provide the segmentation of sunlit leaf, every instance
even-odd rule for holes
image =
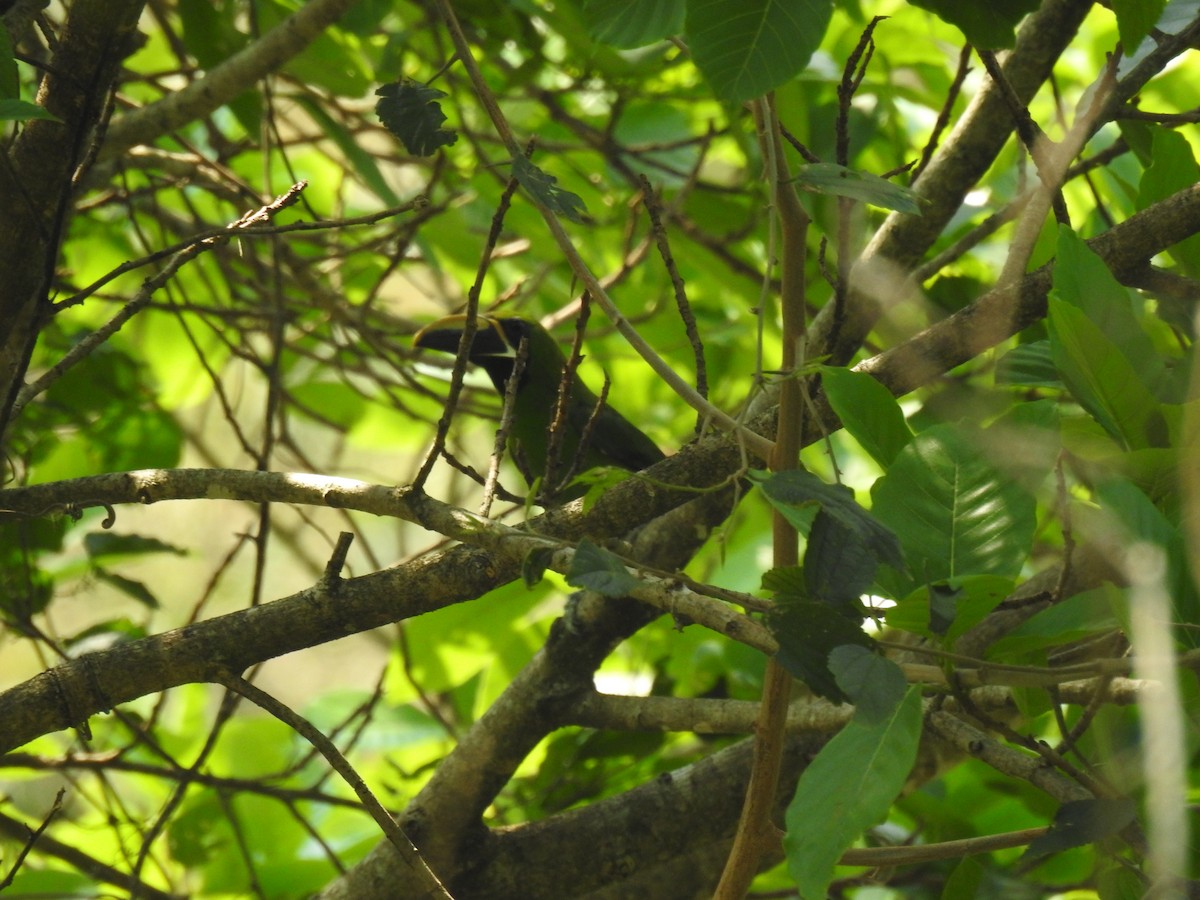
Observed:
[[[688,0],[685,29],[687,43],[699,69],[717,96],[729,102],[740,102],[760,95],[782,84],[804,68],[823,38],[831,17],[833,4],[828,0]]]
[[[683,28],[687,4],[684,0],[604,0],[586,0],[583,5],[583,12],[588,21],[589,31],[596,40],[621,48],[627,49],[640,47],[679,33]]]
[[[822,386],[831,406],[847,430],[859,443],[885,470],[912,435],[899,406],[892,394],[877,380],[869,375],[838,367],[821,367]]]
[[[911,4],[928,10],[960,29],[972,45],[981,49],[999,49],[1012,47],[1015,39],[1015,27],[1025,15],[1038,8],[1040,0],[910,0]]]

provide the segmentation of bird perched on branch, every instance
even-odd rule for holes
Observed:
[[[638,471],[664,458],[658,447],[634,425],[594,394],[574,372],[564,410],[556,417],[568,361],[558,343],[539,323],[520,317],[479,317],[467,359],[484,369],[503,398],[515,371],[520,370],[515,391],[509,440],[510,451],[530,484],[546,475],[552,447],[556,450],[551,467],[554,484],[542,486],[542,491],[560,501],[581,495],[582,491],[561,493],[557,490],[572,477],[597,466],[612,466]],[[414,336],[415,346],[456,354],[468,317],[457,314],[431,323]],[[518,356],[524,346],[525,359],[519,365]],[[552,436],[557,421],[557,434]]]

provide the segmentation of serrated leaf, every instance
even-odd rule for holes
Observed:
[[[828,484],[802,468],[771,474],[751,471],[750,479],[758,484],[773,507],[799,529],[801,522],[807,528],[810,520],[806,508],[817,503],[839,522],[854,533],[878,560],[899,569],[903,568],[904,561],[897,535],[856,502],[853,492],[844,485]]]
[[[557,186],[557,179],[544,171],[522,156],[513,158],[512,165],[513,175],[521,185],[537,202],[556,214],[576,223],[585,223],[587,219],[586,204],[578,195]]]
[[[1134,820],[1137,808],[1131,799],[1123,797],[1113,798],[1097,798],[1064,803],[1056,812],[1053,823],[1048,831],[1032,840],[1018,862],[1018,869],[1026,870],[1053,854],[1095,842],[1118,833]]]
[[[716,95],[723,100],[736,103],[756,97],[782,84],[802,71],[819,45],[829,25],[833,5],[831,0],[741,0],[735,4],[728,0],[688,0],[685,27],[686,40],[697,66]]]
[[[970,574],[1016,575],[1029,554],[1036,523],[1034,498],[988,463],[955,426],[937,425],[919,434],[899,453],[888,471],[872,488],[872,514],[900,536],[911,573],[922,583],[932,583]]]
[[[818,193],[847,197],[878,207],[893,210],[912,215],[922,215],[917,193],[911,189],[869,173],[858,171],[833,163],[815,163],[798,167],[795,183],[803,189]]]
[[[783,603],[799,600],[808,599],[803,568],[799,566],[784,566],[770,569],[762,575],[761,584],[762,589],[773,592],[776,602]]]
[[[908,685],[901,669],[892,661],[861,646],[852,644],[837,647],[829,654],[829,666],[839,686],[856,706],[856,717],[867,723],[879,723],[892,714],[902,701]]]
[[[908,0],[912,5],[928,10],[947,22],[959,28],[971,44],[980,49],[994,49],[1011,48],[1015,41],[1015,27],[1025,15],[1038,8],[1040,0]]]
[[[571,566],[566,578],[569,585],[597,592],[605,596],[618,597],[625,596],[638,585],[638,581],[628,570],[625,564],[616,556],[585,538],[581,540],[573,557]]]
[[[429,156],[440,147],[453,145],[457,139],[456,133],[440,127],[446,118],[437,99],[446,96],[445,92],[408,79],[382,86],[374,92],[381,98],[376,104],[376,113],[384,126],[403,143],[408,152],[420,156]]]
[[[888,389],[870,375],[839,367],[821,367],[822,385],[831,406],[845,428],[876,461],[885,470],[912,435],[899,405]]]
[[[789,869],[803,898],[825,898],[838,859],[867,829],[882,819],[903,787],[915,761],[921,732],[922,712],[919,688],[909,688],[892,714],[873,722],[857,716],[822,749],[802,774],[786,814],[785,850]]]
[[[582,6],[589,33],[597,40],[622,49],[633,49],[647,45],[682,32],[687,8],[686,0],[602,0],[587,0]]]
[[[775,659],[790,673],[803,681],[815,693],[836,702],[847,702],[849,698],[838,685],[829,667],[829,656],[834,648],[850,644],[871,648],[875,643],[856,623],[824,604],[816,601],[798,600],[781,607],[768,616],[766,623],[781,646]]]

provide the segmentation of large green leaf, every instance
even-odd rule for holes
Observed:
[[[597,40],[620,48],[631,49],[647,45],[679,33],[683,28],[687,6],[684,0],[593,0],[586,0],[583,9],[589,32]]]
[[[846,429],[885,471],[912,435],[898,404],[888,389],[870,375],[838,367],[821,367],[822,386],[831,406]]]
[[[905,784],[916,757],[921,732],[922,712],[919,688],[909,688],[888,715],[876,711],[876,718],[858,715],[824,747],[804,771],[786,814],[785,850],[789,869],[803,898],[825,898],[838,859],[866,829],[881,820]]]
[[[1027,556],[1036,526],[1034,499],[987,461],[958,427],[939,424],[917,435],[897,456],[889,470],[872,488],[873,515],[899,535],[910,570],[918,582],[932,583],[970,574],[1016,575]]]
[[[723,100],[736,103],[758,96],[784,83],[803,69],[823,38],[832,14],[832,0],[688,0],[686,21],[686,39],[697,66],[716,95]]]
[[[1123,50],[1126,55],[1132,54],[1158,20],[1166,5],[1166,0],[1112,0],[1111,7],[1116,17]]]
[[[945,21],[957,26],[971,44],[980,49],[996,49],[1012,47],[1015,39],[1015,27],[1026,14],[1038,8],[1040,0],[909,0],[910,4],[930,11]]]
[[[1127,358],[1083,310],[1055,296],[1048,298],[1048,321],[1053,359],[1064,382],[1076,400],[1107,431],[1127,448],[1138,449],[1163,445],[1167,439],[1166,423],[1157,401],[1140,379]]]
[[[1145,208],[1171,195],[1200,181],[1200,165],[1196,160],[1189,141],[1180,133],[1164,128],[1151,128],[1150,164],[1143,174],[1138,186],[1138,208]],[[1200,236],[1195,235],[1171,248],[1170,255],[1192,276],[1200,274]]]
[[[1163,354],[1158,351],[1133,312],[1129,290],[1119,283],[1102,260],[1070,228],[1062,227],[1058,232],[1052,296],[1070,303],[1085,313],[1087,317],[1124,356],[1143,384],[1152,391],[1164,384],[1165,370]],[[1160,393],[1160,399],[1172,399]]]

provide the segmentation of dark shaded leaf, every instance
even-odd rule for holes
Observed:
[[[836,647],[829,655],[829,665],[838,685],[857,707],[856,718],[872,724],[881,722],[891,715],[902,701],[908,685],[901,669],[892,661],[860,645],[854,644]]]
[[[1068,802],[1063,804],[1056,813],[1049,831],[1033,840],[1017,863],[1025,871],[1055,853],[1092,843],[1118,833],[1134,820],[1136,810],[1133,800],[1120,796],[1119,798],[1100,798]]]
[[[638,585],[638,581],[627,569],[625,563],[612,553],[599,547],[586,538],[581,540],[573,557],[571,567],[566,577],[567,583],[572,586],[594,591],[606,596],[619,597],[627,594]]]
[[[107,559],[163,552],[181,556],[188,552],[184,549],[155,538],[134,534],[121,534],[106,530],[88,533],[83,540],[84,550],[92,560]]]
[[[540,547],[532,550],[522,560],[521,572],[524,583],[531,588],[541,582],[552,558],[554,550],[549,547]]]
[[[826,603],[856,621],[861,622],[863,614],[860,598],[874,581],[878,561],[856,532],[822,508],[813,521],[805,551],[803,569],[806,592],[809,597]]]
[[[557,186],[557,179],[542,170],[523,156],[513,158],[512,166],[513,174],[520,184],[540,204],[556,214],[576,223],[586,223],[587,213],[585,202],[578,195]]]
[[[829,656],[834,648],[849,644],[870,648],[874,647],[874,641],[854,622],[825,604],[815,601],[795,601],[775,611],[765,621],[781,646],[776,658],[781,665],[796,677],[804,681],[812,691],[836,702],[848,702],[849,698],[838,685],[829,667]]]
[[[447,120],[437,99],[446,96],[445,92],[411,80],[405,79],[397,82],[381,86],[375,93],[382,98],[376,104],[376,113],[385,127],[403,143],[408,152],[420,156],[429,156],[440,147],[454,145],[458,136],[453,132],[440,127]]]
[[[158,609],[160,605],[157,599],[142,582],[128,578],[98,567],[92,570],[98,581],[108,584],[150,609]]]
[[[817,504],[856,536],[878,560],[899,569],[903,568],[904,561],[896,535],[856,502],[852,491],[844,485],[831,485],[805,470],[797,469],[768,475],[762,472],[750,472],[751,480],[758,484],[771,504],[799,529],[801,521],[807,528],[808,520],[807,506]]]
[[[928,589],[929,599],[929,629],[933,634],[944,635],[954,623],[957,610],[957,602],[962,593],[961,589],[955,588],[943,582],[930,585]]]

